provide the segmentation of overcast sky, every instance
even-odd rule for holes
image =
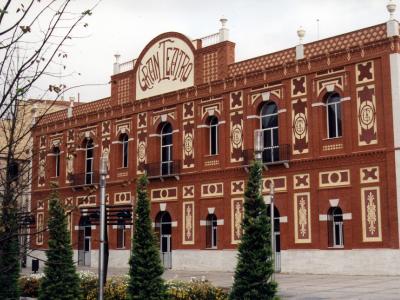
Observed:
[[[69,50],[69,62],[66,71],[76,71],[75,75],[67,80],[67,85],[108,83],[112,74],[113,55],[118,52],[121,56],[121,61],[126,61],[137,57],[148,42],[157,35],[169,31],[178,31],[193,39],[216,33],[220,27],[219,19],[223,14],[228,20],[227,26],[230,30],[230,40],[236,43],[236,61],[243,60],[294,46],[298,41],[296,30],[302,25],[306,31],[305,43],[316,40],[318,36],[317,18],[319,21],[319,35],[320,39],[388,21],[389,15],[386,10],[387,0],[281,0],[277,1],[265,0],[204,0],[200,1],[184,0],[146,0],[142,1],[122,0],[103,0],[88,20],[87,38],[75,40]],[[81,88],[65,95],[66,100],[70,96],[77,96],[78,91],[82,101],[93,101],[110,95],[110,85]],[[79,0],[80,4],[86,1]]]

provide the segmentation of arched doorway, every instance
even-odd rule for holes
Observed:
[[[79,224],[78,247],[78,264],[84,266],[90,266],[91,264],[91,222],[89,216],[82,216],[80,219]]]
[[[275,244],[274,242],[275,248],[275,272],[280,272],[281,270],[281,251],[280,230],[280,215],[279,211],[275,205],[274,208],[274,238]],[[270,218],[270,207],[268,204],[267,209],[267,214]]]
[[[162,211],[157,214],[156,219],[155,226],[156,232],[159,237],[160,247],[160,252],[161,260],[163,264],[164,268],[170,269],[172,266],[171,244],[172,222],[170,214],[166,211]]]

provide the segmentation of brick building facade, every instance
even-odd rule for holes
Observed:
[[[236,248],[241,236],[240,224],[243,211],[243,198],[248,168],[254,152],[254,130],[261,129],[264,133],[264,150],[263,195],[267,203],[271,200],[270,183],[274,183],[277,268],[287,272],[367,274],[399,274],[400,252],[399,248],[400,130],[400,51],[399,28],[397,21],[391,20],[386,23],[325,39],[235,63],[235,44],[228,40],[228,30],[223,25],[218,34],[192,41],[180,33],[170,32],[162,34],[150,41],[137,59],[123,64],[115,63],[110,97],[51,114],[45,117],[34,131],[34,149],[38,154],[32,198],[39,231],[45,227],[50,182],[57,181],[62,201],[69,207],[69,221],[74,248],[80,264],[97,265],[99,228],[93,215],[99,203],[98,174],[100,155],[108,156],[107,202],[114,212],[115,223],[108,226],[111,266],[124,265],[128,262],[131,237],[131,229],[128,211],[135,205],[135,179],[146,171],[150,180],[151,216],[160,238],[160,246],[165,266],[179,269],[232,270],[235,265]],[[37,234],[32,245],[34,249],[46,248],[47,234]]]

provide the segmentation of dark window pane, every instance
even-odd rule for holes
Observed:
[[[123,167],[127,167],[128,165],[128,142],[124,142],[123,147]]]
[[[271,147],[272,145],[272,135],[271,130],[265,130],[264,133],[264,148]]]
[[[276,146],[279,144],[278,141],[278,129],[276,128],[277,129],[273,129],[273,144],[271,145]]]
[[[84,251],[88,252],[89,250],[90,252],[90,238],[85,238],[85,242]]]
[[[332,138],[337,137],[336,130],[336,113],[333,105],[328,105],[328,130],[329,138]]]
[[[342,136],[342,120],[341,109],[341,105],[339,102],[337,105],[336,103],[337,111],[337,120],[338,132],[338,136]]]
[[[217,149],[218,135],[217,130],[218,130],[217,126],[212,126],[210,129],[210,154],[213,155],[217,154]]]

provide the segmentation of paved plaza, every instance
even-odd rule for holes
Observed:
[[[329,299],[336,300],[340,299],[353,300],[358,299],[377,300],[400,299],[400,276],[358,276],[324,275],[286,274],[277,274],[276,279],[279,284],[279,294],[282,299],[321,300]],[[164,279],[190,280],[193,278],[200,279],[204,278],[210,281],[215,285],[226,288],[231,287],[233,280],[233,273],[225,272],[213,272],[183,271],[167,270],[164,274]],[[109,268],[109,276],[116,275],[127,274],[128,269],[121,269]],[[87,270],[96,273],[97,269],[92,268]],[[24,268],[24,274],[30,271]]]

